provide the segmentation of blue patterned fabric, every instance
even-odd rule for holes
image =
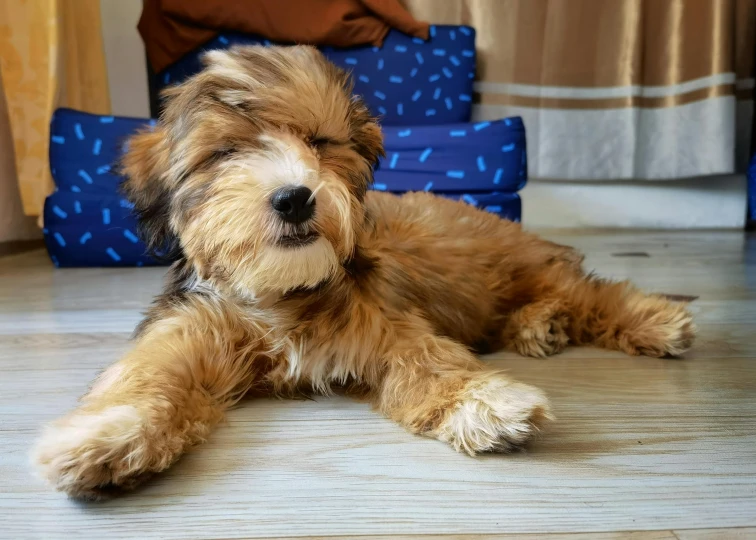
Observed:
[[[161,264],[145,254],[145,247],[136,234],[136,224],[128,203],[118,196],[103,196],[79,193],[64,192],[59,190],[46,199],[44,211],[45,220],[44,237],[49,255],[56,266],[63,267],[147,266]],[[521,203],[517,193],[483,193],[479,194],[440,194],[466,202],[514,221],[518,221],[521,213]]]
[[[58,190],[46,199],[44,210],[44,236],[48,252],[54,264],[61,267],[103,266],[139,266],[160,264],[145,254],[146,247],[136,235],[136,223],[129,203],[116,195],[97,195],[86,193],[75,193]]]
[[[53,115],[50,128],[51,138],[49,154],[52,177],[59,191],[97,195],[115,196],[117,189],[117,185],[121,178],[111,173],[111,168],[122,153],[123,146],[129,136],[152,121],[143,119],[95,115],[68,109],[58,109]]]
[[[326,47],[321,49],[330,60],[340,67],[352,73],[355,84],[354,92],[363,96],[373,114],[380,116],[383,125],[421,125],[444,124],[469,121],[471,116],[472,90],[476,62],[474,29],[466,26],[438,26],[430,26],[430,37],[428,41],[410,37],[396,30],[389,31],[382,47],[363,46],[345,49]],[[216,37],[155,76],[155,85],[157,89],[180,82],[201,70],[200,56],[205,50],[227,48],[236,44],[271,45],[270,41],[254,35],[226,33]]]
[[[157,264],[144,254],[145,248],[136,235],[136,227],[129,202],[119,196],[118,185],[122,178],[113,173],[112,166],[123,151],[127,137],[138,129],[155,122],[151,120],[95,115],[60,108],[54,115],[51,124],[50,164],[56,190],[46,201],[44,215],[46,244],[53,262],[60,266],[125,266]],[[515,221],[520,217],[520,200],[516,192],[525,184],[527,172],[524,128],[519,117],[492,122],[438,126],[383,127],[387,155],[376,172],[374,189],[397,192],[426,190],[463,201]]]
[[[527,179],[527,163],[524,126],[520,117],[515,117],[491,122],[465,123],[437,126],[399,127],[383,127],[386,155],[375,174],[375,189],[396,192],[414,191],[455,192],[481,192],[500,191],[515,192],[524,187]]]

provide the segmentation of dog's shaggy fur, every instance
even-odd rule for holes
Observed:
[[[124,160],[125,190],[138,214],[146,241],[152,250],[177,259],[169,274],[167,286],[139,327],[132,351],[100,375],[78,409],[47,427],[33,454],[40,471],[55,487],[77,497],[97,498],[115,488],[127,488],[173,464],[191,445],[204,441],[227,409],[250,391],[279,395],[344,388],[369,400],[380,412],[416,433],[442,440],[463,452],[507,451],[523,445],[552,414],[543,392],[487,368],[470,350],[507,348],[538,358],[560,352],[568,343],[592,345],[652,356],[679,355],[691,345],[694,333],[691,317],[683,306],[639,291],[627,283],[611,283],[583,273],[579,253],[523,232],[520,226],[466,205],[419,192],[398,196],[368,191],[374,165],[383,152],[381,130],[360,99],[352,97],[348,77],[311,47],[251,48],[207,52],[204,72],[167,91],[167,106],[157,127],[134,136]],[[312,191],[313,218],[303,223],[286,223],[270,205],[274,192],[288,186],[306,186]]]

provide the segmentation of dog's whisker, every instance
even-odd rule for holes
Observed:
[[[311,205],[315,198],[318,192],[325,186],[326,182],[325,180],[322,180],[318,185],[312,192],[306,203],[307,205]]]

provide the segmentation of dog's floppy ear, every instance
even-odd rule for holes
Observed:
[[[354,139],[357,144],[357,150],[371,165],[376,166],[380,158],[385,156],[383,141],[382,131],[380,127],[376,122],[371,120],[362,126],[355,135]]]
[[[351,137],[356,150],[361,155],[373,166],[377,166],[379,158],[385,156],[382,131],[377,121],[370,113],[367,107],[359,96],[353,96],[350,106],[350,111]]]
[[[171,228],[171,189],[168,176],[170,161],[169,141],[163,126],[158,126],[153,130],[141,131],[130,138],[127,144],[128,150],[119,163],[120,173],[126,177],[121,186],[121,190],[129,201],[134,205],[134,212],[138,221],[140,237],[146,243],[149,253],[158,259],[173,260],[181,256],[181,248],[177,237]]]

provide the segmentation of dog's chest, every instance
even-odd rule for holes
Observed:
[[[330,313],[319,314],[297,325],[282,337],[284,344],[281,360],[285,366],[286,375],[292,383],[308,382],[318,389],[325,390],[331,384],[346,384],[351,380],[363,377],[367,371],[375,368],[387,342],[388,326],[381,314],[363,309],[350,309],[345,307],[350,313],[337,319]]]

